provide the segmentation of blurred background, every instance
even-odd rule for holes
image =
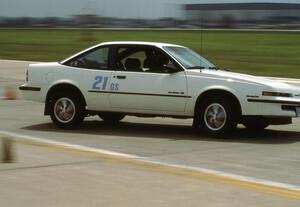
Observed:
[[[123,1],[115,0],[50,0],[46,1],[36,0],[28,0],[24,1],[14,0],[1,0],[0,15],[0,27],[79,27],[132,28],[130,27],[139,28],[249,28],[300,29],[300,4],[299,0],[266,0],[262,1],[252,0],[183,0],[127,0]]]
[[[11,59],[37,61],[59,61],[85,48],[104,41],[125,40],[166,42],[184,45],[190,47],[213,62],[217,66],[235,71],[258,75],[300,78],[299,66],[300,62],[300,0],[151,0],[65,0],[0,0],[0,59]]]

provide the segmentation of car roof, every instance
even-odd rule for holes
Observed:
[[[160,47],[160,48],[164,46],[169,46],[182,47],[184,46],[174,44],[166,43],[154,42],[138,41],[112,41],[110,42],[104,42],[100,44],[96,45],[98,46],[109,45],[146,45]]]
[[[95,45],[80,52],[60,62],[60,63],[64,64],[63,63],[68,61],[75,57],[88,51],[98,47],[101,46],[118,45],[140,45],[155,46],[161,48],[164,46],[182,47],[184,46],[179,45],[166,43],[154,42],[136,41],[111,41],[109,42],[103,42],[99,44]]]

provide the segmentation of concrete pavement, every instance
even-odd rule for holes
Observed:
[[[13,164],[0,164],[0,184],[1,182],[0,195],[1,205],[6,206],[23,207],[46,206],[121,206],[141,206],[145,207],[149,206],[201,206],[214,207],[218,206],[243,207],[251,206],[272,207],[283,206],[288,207],[299,206],[299,201],[287,199],[271,195],[225,185],[218,184],[195,178],[167,173],[155,168],[150,168],[139,165],[130,164],[115,160],[76,153],[53,148],[17,143],[15,149],[17,157],[17,162]]]
[[[28,65],[32,63],[36,63],[37,62],[27,61],[9,60],[0,60],[0,77],[3,78],[13,79],[17,80],[21,80],[25,81],[26,75],[26,71],[28,67]]]

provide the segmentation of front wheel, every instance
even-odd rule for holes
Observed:
[[[83,121],[84,117],[84,105],[82,101],[75,95],[66,92],[64,93],[59,93],[55,95],[51,98],[50,107],[50,115],[52,120],[54,124],[61,128],[65,128],[66,129],[78,127]]]
[[[230,101],[224,98],[220,97],[208,97],[200,104],[199,105],[197,111],[198,111],[195,116],[195,119],[199,120],[199,127],[209,134],[219,136],[226,134],[233,131],[236,128],[237,124],[237,115],[235,111],[234,112],[233,104],[230,104]]]

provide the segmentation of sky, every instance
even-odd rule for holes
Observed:
[[[173,9],[167,9],[174,7],[171,5],[187,3],[230,3],[253,2],[265,2],[288,3],[300,3],[300,0],[0,0],[0,17],[70,17],[77,14],[85,14],[90,13],[102,16],[107,16],[125,18],[148,18],[163,17],[169,12],[177,12]]]

